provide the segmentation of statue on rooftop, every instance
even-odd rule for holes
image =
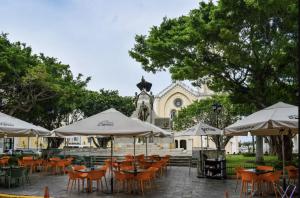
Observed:
[[[146,104],[145,106],[144,100],[140,106],[138,114],[138,118],[143,121],[146,121],[150,113],[149,114],[149,110],[147,106]]]

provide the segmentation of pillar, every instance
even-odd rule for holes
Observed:
[[[264,161],[263,158],[263,137],[261,136],[256,136],[256,163],[262,163]]]

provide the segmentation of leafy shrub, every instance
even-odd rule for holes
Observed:
[[[255,153],[243,153],[242,155],[245,157],[255,157]]]

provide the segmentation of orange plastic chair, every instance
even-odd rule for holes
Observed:
[[[99,189],[99,183],[101,183],[101,189],[103,190],[102,178],[104,177],[105,178],[106,188],[108,188],[107,185],[107,184],[105,176],[105,172],[101,170],[94,170],[92,171],[87,174],[88,186],[89,192],[92,192],[93,181],[96,181],[97,183],[97,192]]]
[[[134,159],[134,158],[131,154],[127,154],[126,156],[125,154],[125,160],[128,161],[133,161]]]
[[[256,168],[257,170],[270,171],[274,171],[274,167],[270,166],[257,166]]]
[[[86,166],[82,165],[73,165],[72,168],[74,171],[81,170],[86,168]]]
[[[142,173],[139,173],[135,178],[135,179],[138,183],[138,187],[139,187],[143,195],[144,195],[144,189],[147,188],[146,184],[148,181],[149,187],[150,189],[151,187],[151,180],[152,172],[150,171],[146,171]]]
[[[273,173],[267,173],[260,176],[263,181],[268,185],[272,185],[273,187],[274,192],[276,197],[277,198],[277,191],[278,193],[276,186],[276,184],[279,184],[281,175],[282,175],[282,171],[276,171]]]
[[[125,191],[127,189],[129,191],[131,185],[129,184],[131,184],[131,180],[132,180],[134,176],[130,174],[126,174],[122,172],[118,171],[114,171],[115,178],[116,180],[116,184],[117,192],[121,191],[120,190],[120,185],[122,185],[123,189],[121,190]],[[126,189],[126,185],[127,183],[127,187]]]
[[[298,178],[299,172],[297,167],[296,169],[296,167],[291,165],[292,166],[287,166],[286,165],[285,170],[287,170],[288,176],[288,182],[289,184],[292,179],[294,185],[295,183],[296,185],[296,181]]]
[[[159,161],[154,163],[150,166],[158,168],[161,176],[163,175],[163,162],[161,161]]]
[[[136,158],[137,161],[143,161],[145,159],[144,154],[139,154],[141,155],[137,155]]]
[[[33,160],[33,156],[27,156],[25,157],[21,158],[24,160]]]
[[[151,167],[146,170],[149,171],[151,174],[150,178],[151,176],[150,182],[153,183],[154,183],[154,179],[155,180],[157,176],[156,176],[159,170],[159,169],[155,167]]]
[[[236,183],[235,192],[236,192],[238,185],[239,181],[241,178],[241,171],[246,170],[242,167],[235,167],[236,179]]]
[[[68,179],[67,191],[69,191],[69,186],[71,181],[71,190],[73,187],[74,181],[76,185],[77,178],[76,173],[73,171],[69,171],[68,173],[69,181]]]
[[[248,193],[248,185],[251,185],[251,192],[250,196],[252,197],[253,191],[254,193],[255,185],[257,185],[257,189],[260,190],[259,187],[259,177],[254,173],[246,171],[241,171],[242,186],[241,188],[240,197],[242,197],[243,192],[246,197]]]
[[[120,171],[122,171],[126,170],[124,171],[129,170],[133,170],[134,168],[134,166],[129,165],[131,166],[121,165],[120,166]]]
[[[86,180],[87,178],[88,173],[82,173],[75,171],[73,171],[78,182],[78,193],[80,190],[80,179],[82,182],[82,188],[84,189],[85,178]]]
[[[56,168],[55,166],[56,174],[61,173],[65,174],[66,172],[66,167],[68,166],[69,162],[65,160],[61,160],[61,161],[56,162]]]

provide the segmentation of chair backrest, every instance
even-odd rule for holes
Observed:
[[[48,159],[51,161],[58,161],[62,160],[58,157],[53,157]]]
[[[120,166],[131,166],[132,165],[132,161],[125,161],[121,163]]]
[[[297,170],[297,168],[295,166],[291,165],[287,166],[285,166],[285,170],[289,171],[290,170]]]
[[[122,165],[120,166],[120,170],[133,170],[134,168],[134,166],[130,166]]]
[[[159,168],[155,167],[150,167],[146,170],[151,172],[153,177],[155,177],[156,172],[160,171],[159,170]]]
[[[136,156],[136,160],[139,161],[144,160],[144,154],[141,154]]]
[[[258,177],[255,173],[246,171],[240,171],[242,181],[251,182],[252,182],[256,181]]]
[[[77,177],[77,175],[75,171],[69,170],[68,173],[69,178],[73,180],[75,180]]]
[[[105,176],[105,171],[101,170],[93,170],[89,172],[87,176],[87,178],[92,180],[96,180],[100,179]]]
[[[21,158],[24,160],[33,160],[33,156],[27,156],[25,157]]]
[[[130,154],[127,154],[126,156],[125,154],[125,160],[127,161],[131,161],[135,158]]]
[[[115,178],[118,180],[122,180],[127,179],[127,178],[126,174],[121,173],[120,171],[114,171]]]
[[[79,170],[85,169],[87,167],[83,165],[73,165],[72,168],[74,171]]]
[[[258,170],[269,171],[273,171],[274,169],[274,167],[270,166],[257,166],[256,169]]]
[[[245,170],[245,168],[241,167],[235,167],[234,170],[235,168],[235,172],[238,179],[241,178],[241,171]]]

